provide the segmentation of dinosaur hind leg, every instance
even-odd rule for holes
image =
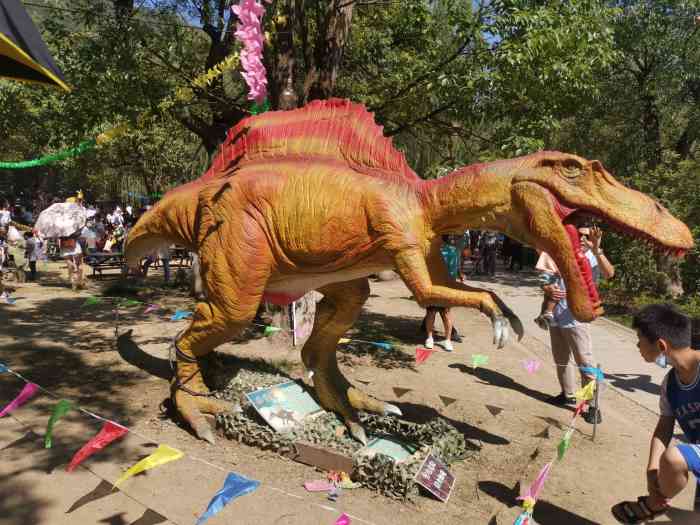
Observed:
[[[217,414],[230,411],[230,405],[222,401],[209,397],[209,391],[202,378],[199,360],[220,345],[234,338],[252,321],[258,309],[269,274],[269,267],[265,265],[250,266],[251,255],[245,248],[223,257],[226,252],[222,248],[213,251],[214,257],[202,256],[202,273],[209,301],[198,303],[193,321],[177,342],[177,372],[172,384],[172,397],[179,413],[190,425],[198,437],[213,443],[214,437],[210,427],[201,413]],[[267,245],[250,244],[250,249],[262,253]]]
[[[325,296],[317,307],[313,330],[302,351],[302,358],[307,369],[313,372],[313,381],[316,392],[323,407],[334,411],[343,417],[352,435],[361,442],[366,443],[366,435],[357,415],[358,410],[385,414],[390,413],[401,414],[397,407],[377,400],[352,386],[339,370],[336,357],[336,347],[339,340],[357,319],[364,303],[369,295],[369,286],[367,278],[332,284],[318,290]]]

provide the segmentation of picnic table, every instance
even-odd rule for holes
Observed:
[[[94,252],[86,255],[83,261],[93,269],[93,277],[102,278],[104,270],[111,269],[119,269],[121,274],[125,271],[126,263],[122,252]],[[100,277],[96,277],[98,273]]]

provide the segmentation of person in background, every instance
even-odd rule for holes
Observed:
[[[566,300],[566,291],[564,281],[557,271],[556,283],[542,286],[546,297],[557,302],[554,312],[554,319],[549,328],[551,348],[557,371],[557,376],[561,389],[561,394],[550,397],[549,402],[561,406],[572,406],[576,403],[574,394],[577,389],[574,369],[570,364],[572,356],[578,367],[587,368],[595,368],[596,364],[593,353],[588,323],[582,323],[575,320]],[[602,232],[598,227],[592,228],[579,228],[581,250],[591,266],[594,282],[598,281],[599,275],[606,280],[614,276],[614,268],[605,256],[601,248]],[[588,411],[583,414],[583,419],[590,424],[603,422],[599,408],[590,403]],[[595,375],[591,372],[580,370],[582,387],[595,379]]]
[[[484,267],[484,273],[491,276],[495,275],[498,244],[498,237],[497,233],[491,231],[487,231],[482,234],[480,241],[480,250],[482,255]]]
[[[425,343],[425,348],[432,349],[434,346],[434,340],[433,336],[435,319],[436,314],[439,313],[442,319],[445,333],[445,338],[442,345],[445,351],[452,352],[454,349],[452,343],[452,332],[453,324],[449,307],[435,306],[428,306],[426,315],[424,320],[426,329],[427,337]],[[444,261],[447,266],[448,273],[450,280],[456,280],[459,274],[459,254],[453,238],[447,234],[442,236],[443,243],[441,250],[441,254]]]
[[[38,241],[35,237],[33,231],[24,232],[25,244],[25,256],[27,260],[29,268],[29,280],[33,282],[37,279]]]
[[[82,261],[82,257],[83,253],[77,235],[70,237],[64,237],[60,238],[60,254],[67,264],[70,283],[73,291],[84,288]]]
[[[6,199],[0,199],[0,228],[7,229],[9,226],[12,219],[9,203]]]

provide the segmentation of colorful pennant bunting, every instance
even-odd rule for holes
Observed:
[[[552,462],[545,465],[541,470],[538,475],[527,490],[524,495],[518,497],[517,499],[524,501],[530,500],[537,501],[550,472],[552,466]]]
[[[143,313],[145,314],[149,314],[153,312],[157,311],[161,309],[161,306],[156,304],[149,304],[146,308]]]
[[[208,505],[207,509],[197,521],[195,525],[201,525],[211,517],[219,512],[232,500],[236,498],[247,494],[255,490],[261,483],[256,480],[252,480],[238,474],[231,472],[227,477],[222,488],[216,493]]]
[[[96,452],[104,448],[111,443],[128,433],[128,429],[111,421],[107,421],[96,436],[91,439],[74,455],[66,469],[69,472],[74,471],[81,462]]]
[[[605,380],[605,377],[603,372],[600,368],[594,367],[581,367],[580,370],[585,373],[592,375],[593,375],[596,381],[601,381],[601,382]]]
[[[350,517],[345,513],[344,513],[336,520],[335,525],[350,525],[351,523]]]
[[[13,401],[12,401],[0,411],[0,417],[3,417],[24,404],[33,397],[35,396],[38,390],[38,385],[31,383],[26,383],[21,391]]]
[[[184,310],[176,310],[175,315],[174,313],[171,317],[171,321],[178,321],[189,317],[193,315],[193,312]]]
[[[588,401],[593,399],[596,386],[596,381],[590,381],[587,385],[576,392],[575,396],[578,401]]]
[[[282,329],[278,327],[272,326],[266,326],[264,330],[264,336],[270,336],[281,331]]]
[[[485,355],[481,354],[473,354],[472,357],[472,367],[475,369],[481,366],[488,364],[489,360],[489,357]]]
[[[558,446],[558,461],[562,461],[566,452],[570,447],[571,438],[574,431],[571,427],[565,434]]]
[[[102,303],[102,298],[97,297],[93,296],[89,296],[85,301],[82,306],[83,307],[92,306],[97,305]]]
[[[8,370],[7,366],[3,363],[0,363],[0,373],[6,372]]]
[[[52,435],[53,429],[58,420],[71,410],[72,406],[71,402],[62,398],[55,406],[51,415],[48,421],[47,428],[45,435],[44,444],[47,449],[52,447]]]
[[[346,344],[351,342],[352,341],[348,338],[341,338],[340,340],[339,338],[338,344]]]
[[[420,348],[416,348],[416,364],[421,364],[425,362],[435,351],[436,350],[427,349],[419,347]]]
[[[533,374],[537,372],[540,368],[542,364],[540,361],[534,359],[531,359],[523,361],[524,368],[526,369],[529,374]]]
[[[118,479],[114,485],[116,487],[134,475],[147,470],[151,469],[169,462],[181,459],[184,455],[182,452],[167,445],[160,444],[154,453],[143,459],[131,467]]]

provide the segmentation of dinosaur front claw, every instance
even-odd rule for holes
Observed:
[[[494,334],[493,343],[496,344],[498,349],[503,348],[507,342],[509,337],[510,326],[510,322],[506,317],[502,316],[496,316],[493,322],[493,328]]]
[[[213,444],[215,443],[215,438],[210,425],[202,414],[204,413],[214,415],[226,413],[237,410],[236,408],[223,401],[203,396],[195,396],[182,390],[176,390],[174,394],[173,399],[179,413],[182,417],[190,426],[198,438]],[[206,387],[204,387],[203,393],[207,392]]]
[[[346,423],[350,432],[353,437],[366,446],[368,442],[367,436],[365,431],[363,427],[358,422],[352,421],[345,422]]]
[[[383,413],[384,415],[388,415],[392,414],[394,415],[401,416],[403,415],[401,410],[395,405],[388,403],[384,403],[384,409]]]

